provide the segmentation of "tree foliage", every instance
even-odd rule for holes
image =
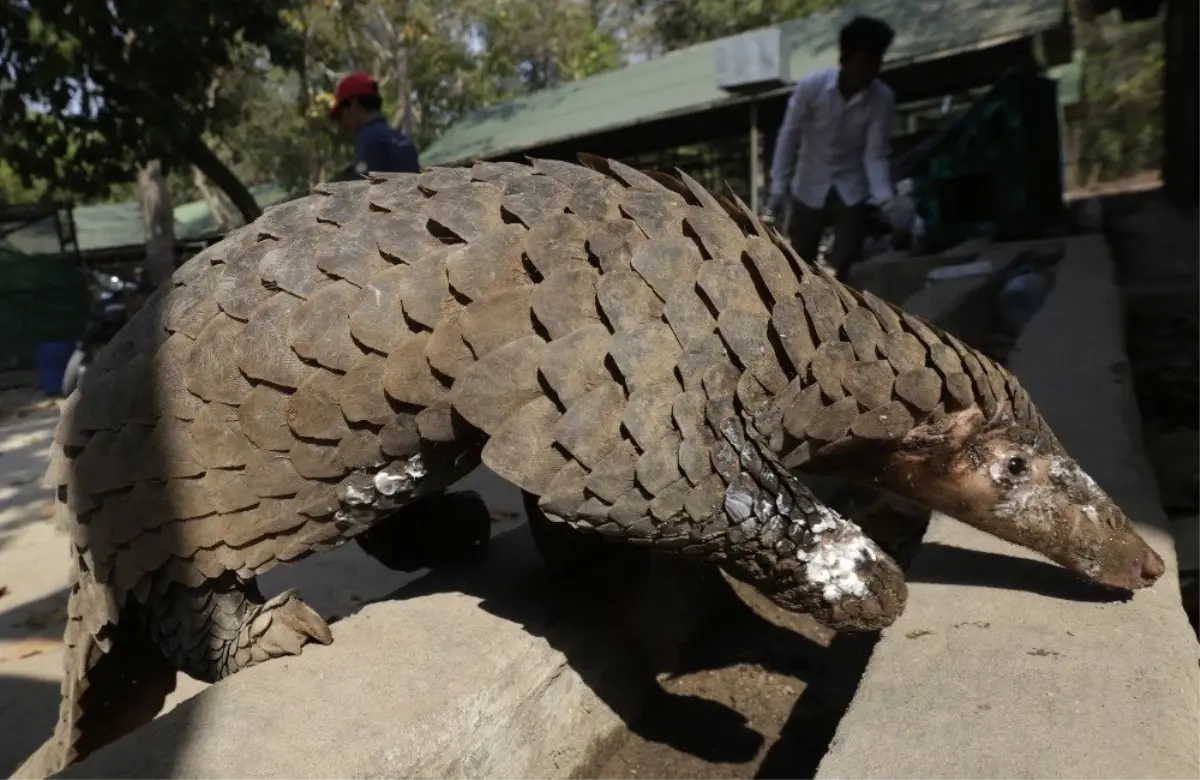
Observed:
[[[0,97],[0,154],[30,183],[39,178],[53,188],[85,196],[104,193],[112,182],[132,179],[140,164],[158,158],[170,169],[195,164],[227,192],[243,211],[256,209],[250,196],[203,140],[206,133],[219,132],[231,115],[230,106],[213,96],[213,87],[218,74],[230,67],[239,46],[261,47],[277,64],[289,65],[297,49],[280,16],[294,0],[189,0],[180,4],[145,0],[6,0],[0,7],[3,36],[0,59],[7,88]]]
[[[487,54],[486,64],[497,96],[505,98],[552,87],[619,67],[622,63],[619,45],[603,4],[576,0],[525,0],[492,4],[485,10],[476,28]]]
[[[825,10],[845,0],[241,0],[190,0],[181,3],[123,0],[0,0],[0,66],[0,123],[0,198],[25,200],[60,191],[91,200],[134,199],[136,170],[159,158],[174,202],[201,197],[225,213],[230,199],[245,219],[258,211],[245,186],[276,181],[298,194],[316,182],[337,177],[351,159],[351,139],[340,136],[327,115],[337,78],[351,71],[367,71],[379,79],[389,121],[408,130],[425,149],[449,126],[475,110],[622,66],[626,62]],[[1107,176],[1147,166],[1158,154],[1161,42],[1155,25],[1119,25],[1103,20],[1079,32],[1086,53],[1084,85],[1090,112],[1081,131],[1082,166],[1093,175]]]
[[[1116,179],[1159,167],[1162,153],[1162,116],[1164,51],[1162,15],[1150,20],[1125,23],[1116,11],[1077,25],[1077,42],[1082,52],[1082,90],[1085,112],[1076,129],[1079,145],[1078,176],[1082,183]]]
[[[349,140],[339,137],[326,116],[337,78],[351,71],[367,71],[379,80],[389,121],[410,131],[419,147],[426,148],[451,124],[473,110],[620,66],[619,16],[603,3],[568,0],[312,0],[282,15],[302,49],[293,68],[285,69],[266,64],[262,54],[247,48],[222,81],[222,93],[241,110],[214,145],[246,181],[255,182],[273,178],[296,190],[336,175],[349,161]]]
[[[842,4],[846,0],[639,0],[641,8],[650,14],[653,19],[651,30],[655,41],[668,51],[787,21]]]
[[[616,68],[630,59],[786,19],[840,0],[695,0],[359,0],[193,0],[179,4],[129,0],[0,0],[5,36],[0,55],[9,86],[0,99],[0,155],[11,163],[0,175],[6,197],[29,197],[58,191],[93,200],[133,197],[135,171],[150,160],[160,159],[174,200],[204,196],[216,207],[219,197],[205,179],[224,191],[246,218],[258,211],[245,185],[276,181],[297,192],[318,181],[335,177],[350,159],[350,140],[340,137],[326,115],[337,78],[353,70],[367,71],[379,79],[389,120],[411,132],[420,147],[427,147],[451,124],[476,109]]]

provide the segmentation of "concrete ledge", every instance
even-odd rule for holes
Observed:
[[[1098,591],[1030,553],[936,514],[911,568],[909,606],[900,620],[882,634],[855,698],[816,777],[1025,778],[1196,778],[1200,772],[1196,727],[1200,717],[1200,680],[1196,642],[1181,608],[1172,542],[1142,447],[1138,416],[1124,351],[1121,301],[1109,252],[1101,235],[1069,239],[1054,291],[1023,334],[1010,363],[1066,446],[1125,509],[1170,567],[1157,585],[1124,603],[1103,602]]]
[[[848,283],[855,288],[869,291],[881,298],[934,321],[942,314],[954,309],[960,312],[970,312],[970,307],[961,306],[964,295],[999,285],[999,277],[1027,253],[1060,252],[1063,246],[1063,239],[1038,239],[1029,241],[996,243],[985,239],[974,239],[939,254],[915,255],[904,252],[887,252],[854,265],[849,272]],[[977,260],[990,262],[992,270],[985,274],[932,281],[927,278],[931,271],[948,266],[970,263]]]
[[[495,539],[483,563],[442,569],[334,625],[334,644],[309,647],[299,657],[274,660],[215,684],[130,736],[107,747],[63,773],[62,777],[226,778],[349,777],[568,777],[586,767],[638,713],[646,685],[704,617],[716,588],[727,587],[716,572],[679,558],[630,556],[611,566],[608,577],[589,579],[583,593],[549,581],[525,526]]]
[[[850,285],[859,289],[866,289],[881,298],[898,305],[927,284],[927,274],[933,269],[947,265],[969,262],[978,258],[980,245],[974,243],[942,253],[917,255],[906,252],[889,252],[875,256],[856,264],[850,269],[847,280]]]

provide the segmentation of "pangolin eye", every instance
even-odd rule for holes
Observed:
[[[1011,457],[1007,463],[1007,469],[1011,476],[1020,476],[1026,472],[1028,467],[1024,458],[1020,457]]]

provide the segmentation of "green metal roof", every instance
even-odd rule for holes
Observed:
[[[142,245],[145,241],[145,232],[139,205],[136,201],[75,207],[73,215],[80,250],[85,252]],[[48,218],[7,235],[4,242],[17,251],[30,255],[55,254],[61,251],[53,220]],[[176,240],[188,240],[209,236],[217,232],[217,225],[206,202],[200,201],[180,205],[174,209]],[[270,183],[249,188],[261,208],[266,208],[289,199],[291,195],[279,184]]]
[[[688,114],[736,99],[716,86],[716,41],[677,50],[664,56],[478,111],[452,125],[422,155],[423,165],[450,165],[475,157],[495,156],[670,116]],[[996,44],[1058,27],[1066,18],[1065,0],[862,0],[780,25],[791,53],[789,71],[793,79],[814,69],[837,64],[837,30],[854,15],[862,12],[884,19],[896,29],[896,39],[888,55],[887,68]]]

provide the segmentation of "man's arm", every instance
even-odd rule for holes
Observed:
[[[867,131],[864,155],[864,164],[871,200],[878,204],[887,204],[895,195],[892,181],[890,155],[890,140],[895,107],[895,98],[891,90],[885,88],[881,97],[875,104]]]
[[[801,79],[797,83],[789,99],[783,120],[779,130],[773,152],[770,173],[770,194],[773,201],[787,193],[793,174],[803,127],[808,115],[809,93],[806,79]]]

